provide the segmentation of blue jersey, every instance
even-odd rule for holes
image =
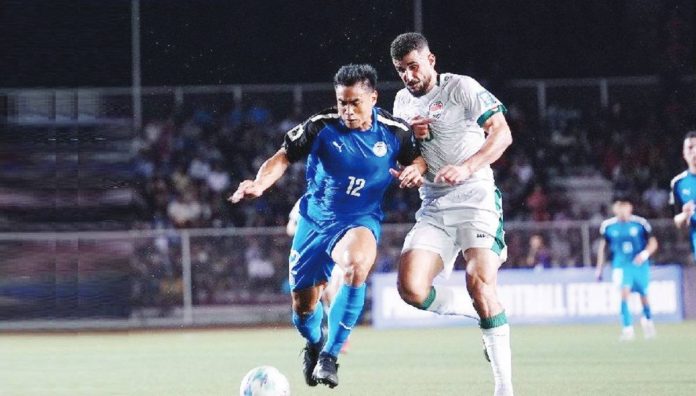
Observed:
[[[300,214],[321,228],[337,222],[350,222],[359,217],[370,216],[381,222],[383,217],[381,202],[385,193],[393,178],[388,169],[397,167],[397,162],[402,165],[409,165],[420,153],[410,128],[406,122],[393,116],[382,109],[374,108],[372,126],[368,131],[351,130],[345,126],[336,109],[332,108],[316,114],[287,133],[283,144],[290,162],[294,162],[306,158],[306,169],[307,189],[300,202]]]
[[[696,175],[691,173],[688,171],[684,171],[675,177],[671,182],[670,204],[672,205],[674,214],[675,215],[679,214],[682,210],[683,205],[688,202],[696,200]],[[690,219],[690,237],[692,249],[696,255],[696,212]]]
[[[605,239],[609,247],[613,268],[623,268],[632,263],[635,256],[645,249],[652,232],[652,228],[645,218],[633,215],[626,221],[621,221],[615,217],[605,220],[600,227],[600,233]],[[647,267],[649,260],[643,264]]]

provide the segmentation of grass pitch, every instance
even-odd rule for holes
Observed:
[[[474,327],[406,330],[376,330],[362,326],[353,333],[350,353],[340,356],[339,386],[332,390],[325,387],[309,388],[302,381],[299,353],[303,343],[292,328],[262,329],[196,330],[146,332],[14,335],[0,334],[0,396],[91,395],[237,395],[240,381],[248,369],[264,364],[275,366],[288,377],[294,395],[491,395],[493,388],[490,367],[483,357],[480,331]],[[513,372],[516,395],[696,395],[696,321],[679,324],[657,324],[658,338],[647,341],[639,337],[632,343],[618,343],[619,325],[545,326],[512,326]]]

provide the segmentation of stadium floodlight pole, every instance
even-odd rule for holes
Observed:
[[[422,34],[423,28],[422,7],[422,5],[423,7],[422,0],[415,0],[413,1],[414,11],[414,31],[417,32],[421,32]]]
[[[142,111],[141,72],[140,39],[140,0],[131,0],[131,33],[132,69],[132,95],[133,117],[133,127],[138,131],[142,126]]]

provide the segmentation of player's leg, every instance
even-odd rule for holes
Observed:
[[[641,318],[641,323],[644,339],[650,339],[656,337],[656,332],[653,320],[652,319],[652,315],[649,298],[648,299],[649,279],[649,268],[647,264],[645,264],[637,269],[637,274],[634,280],[633,291],[637,292],[640,296],[643,310],[643,314]]]
[[[328,240],[301,218],[298,223],[289,258],[290,270],[290,283],[292,299],[292,322],[299,332],[306,340],[303,356],[303,373],[307,384],[316,387],[317,383],[312,374],[324,342],[321,325],[324,314],[322,305],[319,301],[323,289],[327,282],[332,264],[331,259],[323,250]]]
[[[320,352],[324,342],[321,326],[322,320],[324,313],[322,306],[319,300],[325,281],[324,283],[292,292],[292,322],[301,335],[306,339],[306,345],[303,351],[303,372],[306,383],[310,386],[316,386],[317,383],[312,374],[318,360]]]
[[[326,281],[318,285],[299,290],[292,291],[292,317],[293,323],[303,337],[313,344],[320,342],[321,338],[321,332],[320,327],[323,316],[323,309],[319,299]]]
[[[480,324],[487,355],[490,361],[494,376],[495,384],[494,396],[504,396],[513,395],[510,338],[510,328],[502,305],[499,300],[497,293],[497,272],[501,262],[501,255],[488,248],[467,248],[464,254],[467,264],[466,268],[467,274],[467,288],[474,302],[474,306],[480,317]]]
[[[328,336],[313,374],[317,381],[333,387],[337,385],[338,381],[336,360],[342,346],[352,329],[356,325],[364,305],[366,286],[365,282],[375,260],[377,244],[375,236],[369,228],[360,226],[348,230],[335,245],[331,252],[332,259],[344,270],[343,283],[335,297],[329,313],[329,323]]]
[[[339,265],[335,265],[331,273],[331,277],[322,294],[321,300],[324,308],[325,318],[327,318],[330,310],[331,304],[343,283],[344,272]],[[349,339],[346,339],[340,351],[342,353],[347,353],[349,349]]]
[[[630,341],[634,339],[635,335],[633,325],[633,319],[629,307],[629,301],[634,277],[634,273],[631,267],[629,266],[623,268],[621,278],[621,305],[620,312],[621,316],[622,330],[620,338],[620,341]]]
[[[469,295],[463,290],[451,287],[433,284],[435,277],[442,272],[450,273],[459,250],[452,238],[442,229],[420,221],[409,233],[406,237],[398,268],[397,285],[400,296],[407,303],[419,309],[446,315],[461,315],[478,319],[478,315],[474,310]]]
[[[630,287],[623,286],[621,290],[621,308],[620,310],[622,326],[622,330],[620,338],[620,341],[630,341],[634,339],[635,335],[632,321],[633,323],[632,315],[630,311],[628,302],[630,297],[631,291]],[[624,271],[624,278],[626,275],[626,271]]]

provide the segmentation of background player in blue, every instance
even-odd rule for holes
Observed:
[[[655,337],[655,329],[653,324],[648,295],[650,256],[654,254],[658,247],[657,239],[651,235],[652,229],[646,219],[632,214],[633,206],[629,198],[625,197],[618,197],[614,199],[613,210],[615,216],[604,221],[600,227],[600,233],[603,238],[600,242],[598,251],[596,275],[598,280],[602,280],[602,270],[605,259],[605,246],[609,247],[612,263],[612,281],[621,291],[621,307],[622,329],[621,340],[628,341],[634,339],[634,330],[632,322],[632,316],[629,310],[628,302],[631,292],[636,292],[640,295],[643,308],[643,315],[641,322],[645,339]]]
[[[281,177],[290,163],[306,158],[307,189],[300,202],[300,216],[289,257],[293,310],[293,323],[307,342],[304,353],[303,371],[308,385],[315,386],[320,382],[334,388],[338,383],[336,359],[341,347],[361,313],[365,296],[365,281],[375,260],[382,217],[381,202],[393,176],[398,177],[402,186],[419,186],[426,168],[407,124],[375,106],[377,98],[375,69],[368,65],[348,65],[340,68],[334,78],[337,107],[316,114],[287,133],[282,147],[260,167],[256,179],[243,181],[229,199],[233,204],[244,198],[257,198]],[[323,336],[320,327],[324,311],[319,300],[335,262],[344,270],[343,283],[329,310],[328,335]],[[396,171],[397,162],[406,168]]]
[[[671,180],[671,186],[670,203],[673,207],[674,217],[674,221],[677,227],[683,229],[689,229],[692,252],[692,262],[696,255],[696,204],[693,202],[696,197],[696,131],[690,131],[685,136],[683,143],[683,157],[689,168]]]

